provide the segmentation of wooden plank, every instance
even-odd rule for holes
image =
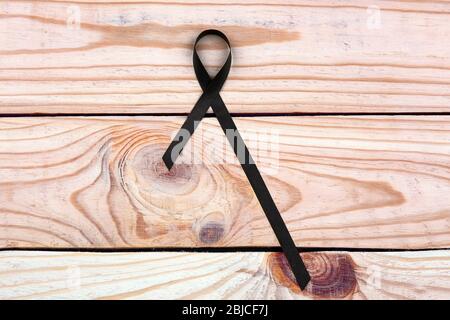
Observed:
[[[0,113],[70,113],[189,112],[200,93],[191,64],[191,44],[199,31],[213,26],[227,33],[233,43],[234,65],[222,94],[231,111],[243,113],[292,112],[450,112],[450,46],[448,42],[450,6],[449,1],[368,1],[364,0],[318,1],[297,0],[293,1],[231,0],[201,2],[197,1],[107,1],[1,1],[0,6]],[[204,48],[208,49],[205,62],[213,71],[220,65],[224,52],[206,38]]]
[[[328,299],[444,299],[450,296],[450,256],[448,251],[388,253],[354,253],[340,252],[302,253],[303,257],[312,275],[312,279],[305,292],[300,292],[295,285],[283,255],[279,253],[169,253],[158,252],[118,253],[31,252],[0,252],[0,299],[54,299],[58,298],[85,299]]]
[[[38,117],[28,118],[2,118],[0,134],[0,247],[192,247],[219,246],[279,246],[277,241],[240,167],[214,118],[205,119],[180,160],[170,173],[160,159],[173,134],[177,131],[184,117]],[[278,117],[236,118],[237,123],[298,246],[378,248],[450,248],[450,211],[448,197],[450,190],[450,117],[441,116],[348,117]],[[264,144],[272,146],[274,150],[264,151]],[[203,158],[188,159],[193,153]]]

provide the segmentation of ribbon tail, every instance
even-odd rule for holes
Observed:
[[[196,128],[200,122],[204,117],[210,106],[211,99],[204,92],[198,100],[175,137],[170,144],[166,150],[162,158],[168,170],[170,171],[179,155],[180,155],[182,151],[192,135],[194,134]]]
[[[246,176],[251,185],[254,192],[277,238],[288,261],[298,284],[302,290],[306,287],[310,280],[310,276],[294,242],[269,191],[240,134],[232,118],[223,101],[219,95],[219,99],[215,101],[212,105],[213,110],[224,132],[233,148],[235,153],[239,160]],[[238,154],[237,146],[244,146],[245,159],[242,159]],[[227,134],[227,130],[234,130],[233,136]],[[237,141],[233,140],[237,137]]]

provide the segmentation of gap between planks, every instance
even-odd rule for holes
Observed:
[[[325,113],[303,112],[277,113],[267,113],[230,113],[233,118],[237,117],[242,118],[265,117],[325,117],[330,116],[334,117],[338,116],[341,117],[350,116],[348,117],[357,116],[367,117],[374,116],[385,116],[389,117],[402,116],[450,116],[450,112],[408,112],[386,113],[381,112],[361,113]],[[189,115],[189,113],[23,113],[23,114],[6,113],[4,114],[0,114],[0,118],[5,118],[50,117],[92,117],[96,118],[103,117],[178,117],[185,117]],[[207,118],[216,118],[213,112],[209,111],[204,117]]]
[[[233,247],[230,246],[226,247],[152,247],[114,248],[85,248],[79,247],[75,248],[67,247],[50,248],[20,247],[6,247],[0,248],[0,251],[33,251],[38,252],[42,251],[57,252],[69,252],[92,253],[118,253],[153,252],[181,252],[204,253],[228,253],[259,252],[283,252],[281,247],[272,246],[268,247],[259,246],[257,247],[247,246]],[[297,247],[298,253],[311,252],[309,253],[332,252],[337,252],[341,251],[352,252],[372,252],[376,253],[391,252],[414,252],[441,251],[450,250],[450,248],[425,248],[419,249],[385,248],[380,248],[330,247],[309,247],[301,248]]]

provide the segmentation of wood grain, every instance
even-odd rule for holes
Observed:
[[[221,29],[229,36],[233,44],[234,64],[222,95],[231,111],[240,113],[295,112],[356,112],[360,113],[383,112],[450,112],[450,23],[450,5],[448,1],[367,1],[363,0],[321,1],[224,0],[220,1],[131,1],[1,1],[0,9],[0,113],[123,113],[140,112],[157,113],[188,112],[201,92],[191,66],[191,44],[199,31],[212,27]],[[206,39],[202,56],[212,71],[220,66],[224,53],[213,40]],[[75,25],[77,9],[80,14],[80,29]],[[378,21],[376,10],[374,3],[381,10]]]
[[[160,159],[173,135],[185,117],[57,117],[16,118],[1,118],[0,143],[0,247],[58,247],[62,248],[85,247],[194,247],[217,246],[278,246],[277,241],[232,151],[221,132],[216,119],[205,119],[180,160],[169,173]],[[237,118],[237,123],[298,246],[378,248],[450,248],[450,209],[448,197],[450,190],[450,117],[441,116],[347,117],[275,117]],[[186,163],[191,153],[203,156],[200,163]],[[264,143],[276,147],[270,152],[262,152]],[[271,142],[267,133],[277,134],[277,144]]]
[[[302,256],[312,275],[312,280],[304,292],[300,292],[293,282],[292,276],[281,253],[164,253],[158,252],[124,253],[22,252],[0,252],[0,299],[203,299],[427,299],[447,299],[450,293],[450,257],[448,251],[389,253],[355,253],[337,252],[303,253]]]

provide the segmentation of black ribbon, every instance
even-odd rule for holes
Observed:
[[[188,116],[186,120],[166,151],[163,156],[163,160],[169,171],[194,132],[197,126],[203,118],[211,106],[218,121],[234,150],[264,212],[277,238],[290,265],[297,282],[302,290],[305,288],[310,280],[310,276],[302,260],[286,226],[257,167],[254,162],[242,138],[239,133],[235,124],[220,95],[220,91],[226,80],[230,70],[232,61],[231,46],[226,36],[221,31],[210,29],[200,33],[195,42],[193,53],[193,65],[197,79],[203,91],[203,93]],[[216,35],[223,39],[227,44],[229,49],[229,53],[225,63],[214,79],[210,79],[209,75],[199,57],[196,48],[199,40],[208,35]]]

